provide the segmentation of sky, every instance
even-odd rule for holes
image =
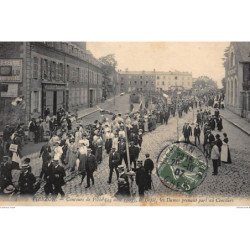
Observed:
[[[154,69],[157,71],[183,71],[192,73],[194,78],[205,75],[216,81],[219,88],[221,85],[221,81],[225,73],[222,61],[225,49],[229,44],[229,42],[87,42],[87,49],[91,51],[96,58],[110,54],[115,54],[115,58],[118,63],[117,69],[125,70],[127,67],[129,71],[151,71]]]

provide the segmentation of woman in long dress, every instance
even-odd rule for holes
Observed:
[[[68,147],[66,158],[66,161],[71,172],[75,170],[77,157],[77,148],[74,140],[71,139],[69,144]]]
[[[232,163],[231,158],[231,156],[228,144],[229,140],[226,133],[223,133],[224,139],[223,138],[223,143],[221,153],[221,161],[225,163],[231,164]]]
[[[86,168],[87,152],[87,148],[84,144],[84,141],[83,140],[79,140],[79,146],[78,155],[79,163],[79,167],[78,169],[80,173],[82,176],[80,184],[81,185],[86,175]]]

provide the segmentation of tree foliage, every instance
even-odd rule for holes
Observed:
[[[198,91],[199,92],[207,92],[211,90],[216,90],[217,88],[217,83],[212,79],[207,76],[202,76],[198,77],[194,82],[193,85],[193,89]]]
[[[224,53],[224,57],[222,59],[224,68],[225,66],[226,68],[226,64],[229,56],[229,46],[225,48]]]
[[[115,69],[117,65],[117,60],[116,62],[115,55],[113,54],[109,54],[105,56],[99,58],[99,61],[106,66],[109,66]]]

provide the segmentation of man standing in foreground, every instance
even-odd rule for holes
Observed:
[[[117,167],[118,167],[120,161],[120,157],[118,152],[115,151],[115,147],[112,147],[111,153],[109,155],[109,168],[110,170],[109,175],[108,184],[111,184],[113,172],[114,171],[116,172],[117,180],[119,177],[119,175]]]
[[[59,192],[63,198],[65,195],[64,191],[62,190],[62,186],[65,185],[64,177],[66,176],[65,171],[63,167],[59,165],[59,157],[57,156],[56,155],[53,161],[53,164],[51,172],[51,183],[53,186],[54,187],[53,192],[55,196],[57,196]]]
[[[146,183],[145,190],[150,190],[152,185],[152,177],[151,175],[154,168],[154,164],[152,160],[151,161],[150,156],[147,152],[145,155],[146,156],[146,160],[144,162],[144,167],[146,174]]]
[[[211,174],[216,175],[218,174],[219,159],[220,161],[220,154],[219,149],[216,143],[216,142],[213,141],[211,145],[212,145],[211,155],[211,159],[213,164],[213,173]]]
[[[90,186],[90,178],[92,181],[92,185],[94,185],[94,179],[93,174],[95,170],[96,172],[97,168],[97,161],[95,155],[93,155],[91,149],[89,148],[88,147],[87,152],[86,166],[87,180],[87,186],[84,188],[89,188]]]

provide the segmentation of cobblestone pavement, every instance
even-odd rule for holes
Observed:
[[[209,169],[205,180],[192,193],[186,196],[192,197],[199,196],[212,196],[216,195],[226,197],[230,197],[234,196],[239,197],[249,197],[250,193],[250,184],[248,180],[250,180],[248,155],[250,152],[248,146],[250,143],[250,137],[247,136],[241,131],[226,121],[224,121],[224,130],[218,134],[225,132],[228,134],[232,160],[233,164],[223,164],[219,169],[219,173],[216,177],[212,175],[212,165],[210,160],[209,163]],[[90,187],[89,189],[85,189],[86,179],[82,185],[79,185],[81,177],[72,175],[68,179],[67,183],[63,188],[66,194],[66,198],[72,195],[108,195],[113,196],[117,190],[117,183],[114,175],[111,185],[107,183],[109,172],[108,161],[108,157],[104,151],[102,164],[98,165],[98,170],[94,173],[95,181],[95,185]],[[177,122],[176,118],[170,117],[168,125],[159,125],[156,130],[143,136],[142,150],[140,154],[140,159],[145,160],[144,156],[146,152],[150,153],[151,157],[155,162],[160,151],[166,144],[167,141],[175,141],[177,136],[176,126]],[[146,197],[152,197],[156,194],[171,196],[171,195],[176,196],[183,195],[166,187],[162,184],[154,171],[152,176],[154,189],[146,193]],[[190,112],[179,119],[179,135],[181,136],[182,127],[185,121],[193,122],[193,112]],[[34,158],[32,165],[41,166],[41,161],[35,157]],[[36,195],[36,197],[40,198],[44,196],[42,188]],[[34,172],[35,174],[39,173],[40,169],[35,167]],[[201,138],[201,142],[203,142],[203,135]],[[193,136],[190,141],[194,140]],[[214,134],[218,133],[214,130]]]
[[[64,186],[64,190],[67,195],[109,195],[113,196],[117,190],[117,182],[114,175],[111,185],[107,183],[109,172],[108,161],[108,157],[105,152],[102,163],[98,166],[98,170],[94,174],[95,181],[95,185],[88,189],[85,189],[86,181],[80,186],[81,177],[77,176],[70,181]],[[151,157],[155,161],[157,157],[159,152],[164,146],[168,140],[175,141],[177,138],[176,125],[177,123],[176,118],[170,118],[168,125],[161,125],[154,131],[150,133],[145,134],[143,138],[142,150],[139,158],[143,160],[145,159],[144,156],[146,152],[150,152]],[[153,176],[153,180],[155,192],[153,190],[146,194],[150,196],[156,193],[165,193],[169,194],[173,192],[172,190],[166,188],[159,180],[157,176],[154,171]],[[187,121],[192,122],[193,116],[192,112],[190,112],[178,121],[180,133],[179,131],[180,137],[182,129],[183,123]]]

